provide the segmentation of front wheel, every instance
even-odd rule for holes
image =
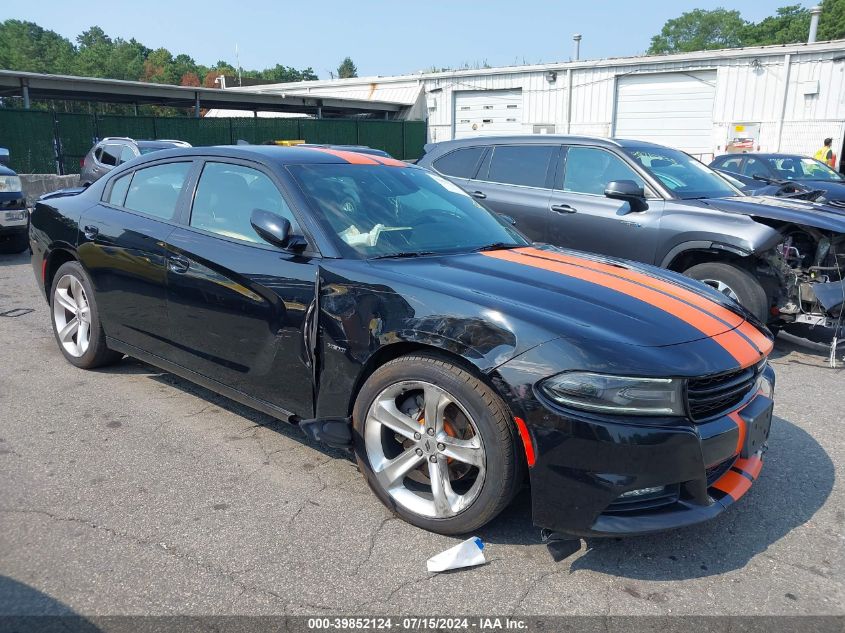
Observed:
[[[93,289],[87,274],[78,262],[72,261],[60,266],[53,279],[50,293],[53,330],[61,351],[67,360],[75,366],[86,369],[91,369],[115,362],[123,356],[107,348],[104,332],[100,321]]]
[[[522,482],[524,463],[517,449],[518,441],[507,406],[490,387],[465,370],[447,361],[431,356],[405,356],[381,366],[366,382],[356,400],[353,416],[358,464],[368,483],[380,500],[398,516],[419,527],[443,534],[460,534],[473,531],[489,522],[508,505]]]
[[[765,290],[757,279],[744,269],[734,265],[720,262],[708,262],[693,266],[685,271],[685,275],[709,285],[726,296],[738,302],[762,322],[766,323],[769,319],[769,306]]]

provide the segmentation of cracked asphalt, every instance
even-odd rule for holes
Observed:
[[[727,513],[705,525],[651,537],[582,541],[578,550],[556,563],[530,523],[528,494],[523,493],[501,517],[478,534],[487,544],[487,566],[445,574],[428,574],[425,560],[460,540],[421,531],[391,516],[372,495],[351,460],[309,441],[296,429],[129,358],[114,367],[87,373],[64,362],[51,333],[47,306],[38,292],[27,256],[0,256],[0,313],[21,308],[0,319],[0,614],[168,615],[245,614],[520,614],[524,615],[845,614],[845,432],[845,370],[827,368],[825,353],[780,338],[773,358],[778,374],[776,415],[765,467],[755,487]]]

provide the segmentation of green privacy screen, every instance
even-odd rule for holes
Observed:
[[[358,119],[260,118],[251,117],[211,118],[116,116],[90,114],[69,114],[30,110],[0,109],[0,147],[6,147],[10,153],[11,165],[18,173],[78,173],[81,160],[96,140],[109,136],[119,136],[137,139],[174,139],[187,141],[195,146],[233,144],[242,141],[253,144],[285,140],[300,140],[310,143],[348,145],[364,145],[386,151],[395,158],[409,160],[421,157],[427,134],[426,121],[389,121]]]

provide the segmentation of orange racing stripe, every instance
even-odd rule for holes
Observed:
[[[737,459],[733,466],[734,468],[738,468],[755,480],[757,479],[762,468],[763,463],[759,456],[755,455],[747,459]]]
[[[694,292],[666,281],[655,278],[640,272],[583,258],[530,248],[516,249],[519,252],[546,259],[578,265],[646,285],[681,299],[707,312],[723,321],[732,327],[738,327],[738,331],[748,339],[755,348],[764,355],[768,355],[773,348],[773,342],[754,326],[746,321],[742,317],[713,301]]]
[[[729,469],[725,474],[714,483],[712,487],[724,492],[735,500],[737,500],[742,496],[750,489],[752,482],[742,475]]]
[[[350,151],[338,150],[327,148],[308,147],[307,149],[324,152],[345,160],[352,164],[357,164],[376,165],[381,164],[372,157],[364,154]]]
[[[753,364],[761,358],[761,354],[743,337],[734,330],[725,331],[726,325],[709,313],[682,301],[675,297],[611,274],[601,272],[579,265],[553,261],[512,251],[489,251],[480,254],[487,256],[554,272],[611,289],[663,310],[702,332],[706,336],[712,338],[720,345],[743,367]]]
[[[384,165],[398,167],[405,167],[409,166],[404,162],[390,157],[386,157],[377,155],[373,155],[367,154],[367,156],[380,163]]]
[[[639,283],[674,296],[706,311],[725,322],[731,327],[736,327],[744,321],[743,317],[702,296],[684,288],[663,280],[658,279],[637,271],[592,260],[558,253],[554,253],[534,248],[524,248],[517,251],[535,256],[581,266]]]

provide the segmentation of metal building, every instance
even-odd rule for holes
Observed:
[[[834,137],[834,148],[841,157],[845,127],[845,40],[827,42],[708,51],[671,55],[617,58],[396,76],[280,84],[241,89],[289,95],[331,96],[402,103],[408,106],[402,117],[427,119],[430,142],[475,135],[534,133],[564,133],[635,138],[675,146],[708,161],[715,154],[745,149],[813,153],[825,137]]]

